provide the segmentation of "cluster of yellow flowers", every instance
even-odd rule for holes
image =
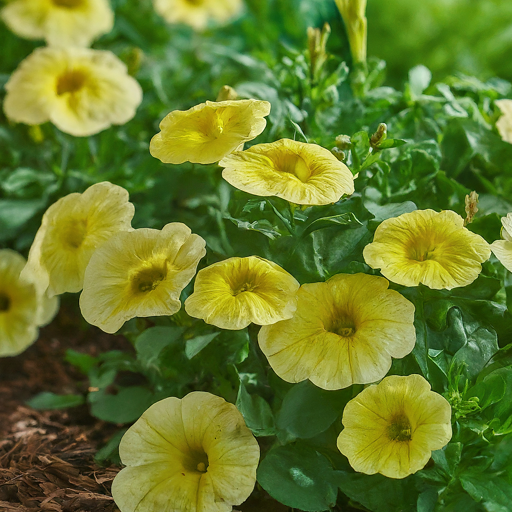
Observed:
[[[362,256],[370,267],[381,270],[383,277],[364,274],[337,274],[325,282],[302,284],[274,262],[256,256],[228,258],[198,271],[193,292],[184,302],[187,314],[223,329],[240,330],[253,323],[261,326],[257,342],[276,374],[290,383],[307,379],[325,390],[337,390],[356,384],[372,384],[348,403],[343,413],[344,428],[338,439],[338,447],[356,471],[401,479],[423,468],[433,451],[442,448],[451,438],[451,406],[419,375],[386,377],[393,358],[403,358],[415,348],[414,305],[398,292],[388,289],[389,281],[405,286],[425,285],[434,289],[451,289],[473,283],[492,251],[512,271],[512,213],[502,220],[504,240],[491,244],[467,229],[462,218],[453,211],[419,210],[382,221]],[[24,267],[20,256],[0,251],[0,271],[4,272],[0,294],[0,323],[5,332],[25,329],[27,343],[33,341],[35,330],[53,316],[55,295],[83,290],[79,302],[85,320],[112,334],[131,318],[175,314],[181,307],[180,297],[206,253],[204,240],[182,223],[169,223],[161,230],[131,227],[134,208],[125,189],[105,181],[60,199],[46,211]],[[234,406],[208,393],[194,392],[182,399],[168,398],[153,405],[127,432],[119,449],[125,466],[112,485],[114,497],[123,512],[164,508],[190,512],[227,511],[244,501],[253,489],[259,457],[259,446]],[[164,162],[219,162],[225,179],[237,188],[256,195],[281,197],[291,202],[308,206],[332,203],[354,192],[354,179],[349,169],[323,147],[287,140],[255,145],[244,151],[242,146],[264,131],[270,103],[251,99],[207,102],[185,112],[173,111],[160,124],[161,132],[152,138],[150,153]],[[4,354],[21,352],[23,344],[8,345],[15,335],[7,333]]]

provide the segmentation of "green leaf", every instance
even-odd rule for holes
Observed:
[[[100,464],[108,461],[114,464],[120,465],[119,446],[122,438],[127,430],[127,428],[123,428],[114,434],[103,447],[98,450],[94,458],[95,462]]]
[[[308,225],[304,230],[301,235],[303,238],[315,231],[329,227],[338,226],[363,225],[352,212],[348,212],[340,214],[327,217],[323,217],[315,220]]]
[[[236,404],[237,408],[243,416],[247,426],[251,430],[255,436],[269,436],[275,434],[274,420],[272,412],[268,403],[260,396],[256,394],[249,394],[241,379]]]
[[[98,364],[98,359],[93,357],[88,354],[78,352],[72,349],[67,349],[65,356],[65,360],[74,366],[82,373],[86,376],[92,368]]]
[[[35,409],[42,410],[62,409],[70,407],[75,407],[85,403],[85,398],[81,395],[70,394],[66,395],[60,395],[50,392],[42,392],[26,402],[31,407]]]
[[[469,389],[466,394],[466,400],[472,397],[476,397],[479,399],[478,404],[481,409],[484,409],[502,400],[506,392],[506,383],[502,376],[496,372],[488,375],[474,386]]]
[[[153,393],[148,389],[143,387],[134,386],[121,389],[117,394],[109,394],[103,389],[89,393],[88,400],[91,406],[91,414],[97,418],[109,422],[119,424],[132,422],[138,419],[142,414],[153,402]]]
[[[137,358],[145,367],[157,366],[158,359],[160,354],[164,348],[178,341],[185,328],[173,326],[156,326],[145,330],[138,336],[135,342],[135,347],[137,354]]]
[[[405,213],[409,213],[418,209],[415,203],[411,201],[406,201],[402,203],[391,203],[383,205],[379,205],[376,203],[369,201],[365,203],[365,207],[374,215],[374,219],[372,219],[371,223],[377,222],[379,223],[385,220],[390,218],[397,217]]]
[[[379,150],[395,148],[402,146],[408,143],[407,142],[407,141],[401,139],[397,139],[389,138],[390,139],[386,139],[379,144],[378,143],[378,148]]]
[[[204,335],[197,336],[193,338],[186,341],[185,350],[186,358],[191,359],[207,346],[208,344],[220,334],[220,331]]]
[[[318,388],[307,380],[293,386],[286,395],[277,416],[276,421],[278,428],[287,432],[296,438],[310,438],[328,429],[342,412],[345,405],[353,397],[353,391],[349,389],[338,391],[328,391]]]
[[[510,505],[512,501],[512,482],[503,476],[469,469],[469,470],[460,475],[460,481],[464,489],[476,502],[483,503],[486,509],[490,512],[510,512]]]
[[[260,485],[274,498],[287,506],[308,512],[318,512],[330,509],[336,502],[337,495],[336,480],[336,474],[327,458],[305,443],[296,443],[271,449],[265,458],[260,464],[257,471],[257,479]]]
[[[418,65],[409,71],[409,84],[411,96],[412,100],[417,100],[428,87],[432,79],[432,74],[428,68],[422,65]]]

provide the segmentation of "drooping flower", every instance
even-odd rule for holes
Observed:
[[[111,31],[114,20],[113,12],[107,0],[12,0],[1,10],[0,15],[10,29],[19,36],[29,39],[45,39],[49,46],[59,46],[63,47],[76,46],[87,47],[98,37]]]
[[[5,86],[7,93],[3,106],[6,116],[12,121],[35,125],[50,121],[62,131],[75,136],[88,136],[99,132],[114,124],[124,124],[132,118],[142,99],[142,91],[137,81],[127,74],[126,66],[111,52],[81,48],[52,48],[38,48],[23,61],[10,78]]]
[[[21,279],[20,274],[26,263],[25,259],[20,254],[8,249],[2,249],[0,253],[0,356],[13,356],[22,352],[38,338],[38,327],[45,325],[52,320],[58,309],[58,298],[50,299],[40,292],[37,286],[32,282]]]
[[[344,428],[337,440],[338,448],[348,459],[355,471],[370,474],[380,473],[390,478],[403,478],[423,468],[430,458],[432,451],[440,449],[448,443],[452,436],[451,423],[451,408],[446,399],[431,390],[429,383],[421,375],[388,376],[378,384],[367,387],[346,405],[342,420]]]
[[[272,143],[255,145],[243,152],[237,152],[227,156],[220,161],[219,165],[225,168],[222,174],[223,178],[236,188],[257,196],[277,196],[293,203],[304,205],[323,205],[336,202],[345,194],[352,194],[354,190],[354,179],[351,171],[329,151],[315,144],[304,143],[287,139],[283,139]]]
[[[207,101],[186,111],[174,111],[168,114],[160,123],[160,132],[153,137],[150,144],[150,154],[165,163],[180,164],[187,161],[194,163],[207,164],[217,162],[227,155],[234,151],[246,142],[255,138],[263,131],[266,125],[266,117],[270,111],[270,102],[250,99],[248,100],[231,100],[216,102]]]
[[[251,323],[262,325],[272,324],[284,319],[291,318],[296,308],[297,299],[296,295],[299,285],[296,279],[276,264],[260,257],[252,256],[244,258],[234,257],[214,264],[198,272],[194,287],[194,293],[188,297],[185,303],[186,312],[193,317],[202,319],[207,323],[224,329],[237,330],[245,328]]]
[[[334,390],[348,387],[353,384],[364,384],[374,382],[384,377],[391,366],[391,358],[402,358],[411,352],[415,344],[414,305],[397,292],[387,289],[389,284],[385,278],[363,274],[337,274],[324,283],[303,284],[299,290],[297,310],[292,318],[261,328],[258,338],[259,345],[276,374],[287,382],[300,382],[307,379],[323,389]]]
[[[502,113],[502,115],[499,119],[496,124],[497,129],[503,140],[509,143],[512,143],[512,100],[508,99],[496,100],[495,103],[498,107]]]
[[[245,501],[254,488],[259,457],[259,446],[236,407],[221,398],[205,392],[191,392],[182,399],[167,398],[151,406],[126,433],[121,441],[119,450],[121,459],[126,466],[116,477],[112,486],[112,495],[121,512],[171,511],[176,512],[230,512],[233,505],[238,505]]]
[[[169,223],[161,230],[144,228],[126,232],[119,232],[113,236],[93,254],[85,272],[83,290],[80,299],[80,307],[85,320],[108,333],[115,333],[128,320],[135,317],[142,317],[172,315],[181,309],[180,294],[194,276],[200,259],[206,254],[205,242],[200,236],[193,234],[186,225],[179,223]]]
[[[512,271],[512,213],[510,213],[501,219],[502,225],[502,231],[501,233],[504,240],[498,240],[493,242],[490,247],[494,254],[507,270]]]
[[[366,264],[375,269],[380,269],[382,274],[392,282],[406,286],[416,286],[421,283],[433,289],[450,289],[468,285],[476,279],[481,271],[481,264],[490,257],[490,247],[482,237],[473,233],[463,226],[464,220],[453,211],[443,211],[439,213],[429,209],[415,211],[382,221],[376,230],[373,243],[366,246],[363,253]]]
[[[210,20],[222,23],[227,21],[240,12],[243,5],[242,0],[153,0],[154,7],[157,13],[170,23],[183,23],[188,25],[197,30],[201,30],[205,28]]]
[[[128,201],[128,191],[107,181],[90,186],[83,194],[72,193],[60,199],[48,208],[43,217],[41,226],[38,231],[29,253],[27,266],[22,273],[22,277],[35,280],[39,283],[42,293],[46,291],[50,297],[67,292],[77,292],[82,289],[85,270],[94,251],[115,233],[131,229],[131,220],[134,214],[134,205]]]

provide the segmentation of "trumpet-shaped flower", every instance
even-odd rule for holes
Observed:
[[[368,474],[380,473],[391,478],[403,478],[423,468],[430,458],[432,451],[440,449],[448,443],[452,436],[451,423],[451,408],[446,399],[431,390],[428,382],[420,375],[389,376],[376,385],[369,386],[348,403],[344,409],[342,422],[345,428],[338,437],[337,447],[348,459],[350,464],[356,471]]]
[[[169,223],[161,230],[145,228],[116,234],[93,254],[85,272],[83,290],[80,299],[80,305],[83,316],[89,323],[97,326],[107,333],[114,333],[128,320],[135,317],[173,315],[182,307],[179,298],[182,291],[194,276],[200,259],[206,254],[204,241],[200,236],[193,234],[186,225],[179,223]]]
[[[499,119],[496,124],[497,129],[503,140],[509,143],[512,143],[512,100],[508,99],[503,99],[494,102],[498,107],[502,113],[501,117]]]
[[[234,151],[246,142],[255,138],[263,131],[266,125],[266,117],[270,111],[270,102],[250,99],[248,100],[230,100],[218,102],[207,101],[186,111],[174,111],[168,114],[160,123],[160,132],[153,137],[150,144],[150,154],[165,163],[181,164],[186,161],[194,163],[207,164],[217,162],[227,155]]]
[[[119,450],[121,459],[126,466],[116,477],[112,486],[112,495],[121,512],[152,512],[157,511],[188,512],[230,512],[233,505],[238,505],[245,501],[254,488],[259,457],[259,446],[236,407],[221,398],[205,392],[191,392],[182,399],[167,398],[151,406],[126,433],[121,441]]]
[[[493,242],[490,247],[494,254],[507,270],[512,271],[512,213],[509,213],[507,216],[501,219],[502,225],[502,236],[505,240],[498,240]]]
[[[225,168],[222,174],[223,178],[236,188],[257,196],[277,196],[293,203],[304,205],[323,205],[336,202],[345,194],[352,194],[354,190],[354,179],[351,171],[329,151],[317,145],[283,139],[272,143],[255,145],[245,151],[234,153],[220,160],[219,165]]]
[[[432,210],[418,210],[383,221],[376,230],[373,243],[366,246],[363,253],[366,263],[374,269],[381,268],[381,273],[392,282],[406,286],[416,286],[421,283],[433,289],[449,289],[465,286],[473,282],[481,271],[481,264],[490,257],[490,247],[482,237],[473,233],[463,226],[464,220],[453,211],[443,211],[439,213]]]
[[[115,233],[131,229],[131,220],[134,214],[134,205],[128,201],[128,191],[107,181],[90,186],[83,194],[73,193],[61,198],[46,211],[29,253],[27,265],[21,276],[38,281],[42,293],[46,291],[50,297],[67,292],[77,292],[82,289],[85,269],[94,251]]]
[[[19,36],[29,39],[45,39],[49,46],[89,46],[94,39],[109,32],[113,28],[114,16],[107,0],[12,0],[0,12],[2,18],[10,29]]]
[[[124,124],[132,118],[142,99],[142,91],[136,80],[129,76],[125,65],[111,52],[79,48],[39,48],[26,58],[12,75],[5,86],[7,93],[3,106],[6,116],[12,121],[35,125],[50,121],[62,131],[75,136],[88,136],[99,132],[114,124]]]
[[[241,0],[153,0],[154,7],[157,13],[170,23],[183,23],[188,25],[197,30],[201,30],[205,28],[210,20],[222,23],[228,20],[240,12],[243,5]]]
[[[299,290],[297,310],[292,318],[261,328],[258,338],[260,347],[276,374],[288,382],[299,382],[307,379],[323,389],[332,390],[344,388],[356,383],[361,384],[374,382],[384,377],[391,366],[391,358],[402,358],[411,352],[415,344],[414,305],[397,292],[387,289],[389,284],[385,278],[363,274],[337,274],[324,283],[303,284]]]
[[[196,278],[194,292],[185,302],[185,309],[190,316],[203,319],[207,323],[225,329],[236,330],[246,328],[251,322],[260,325],[272,324],[284,319],[291,318],[296,308],[296,293],[300,285],[290,274],[274,263],[259,257],[252,256],[244,258],[235,257],[219,262],[199,271]]]
[[[335,0],[337,6],[343,19],[346,29],[353,59],[355,63],[365,63],[367,52],[367,35],[366,0]]]
[[[56,314],[58,306],[58,298],[50,299],[40,292],[38,288],[33,282],[21,279],[20,274],[26,263],[25,259],[20,254],[8,249],[2,249],[0,253],[0,356],[13,356],[22,352],[37,339],[39,327],[50,322]]]

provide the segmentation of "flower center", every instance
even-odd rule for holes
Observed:
[[[202,5],[204,0],[185,0],[186,2],[187,3],[194,6],[198,6]]]
[[[75,219],[69,221],[66,226],[62,229],[62,238],[65,246],[72,249],[78,249],[82,244],[87,234],[87,219]]]
[[[9,296],[8,295],[4,293],[0,293],[0,313],[3,312],[7,312],[10,308],[11,304],[11,300]]]
[[[210,138],[217,139],[221,137],[225,129],[225,125],[224,121],[221,116],[217,113],[215,113],[209,131]],[[191,2],[195,5],[199,5],[193,2]]]
[[[391,421],[387,428],[387,434],[389,439],[391,440],[400,442],[409,441],[412,439],[412,434],[411,425],[409,420],[405,414],[401,414],[394,417]]]
[[[80,70],[68,70],[57,79],[57,95],[60,96],[67,93],[74,93],[78,91],[84,87],[87,77],[86,73]]]
[[[138,271],[131,279],[131,284],[133,292],[137,294],[146,293],[155,289],[167,276],[167,269],[165,263],[161,265],[155,265]]]
[[[53,4],[58,7],[64,7],[62,8],[72,9],[78,7],[79,7],[84,3],[83,0],[52,0]]]
[[[345,315],[341,315],[333,321],[328,331],[336,334],[342,337],[352,337],[356,332],[356,326],[353,320]]]
[[[209,463],[208,457],[206,453],[201,449],[201,451],[193,451],[187,458],[184,462],[184,467],[187,471],[194,472],[205,473],[208,471]]]
[[[245,282],[240,286],[234,289],[233,291],[233,295],[236,296],[244,292],[251,292],[255,290],[256,286],[248,282]]]
[[[291,174],[298,178],[301,182],[306,183],[309,179],[311,175],[311,171],[308,166],[304,159],[300,156],[291,152],[290,154],[285,155],[281,162],[279,162],[278,166],[278,170],[285,173]]]

